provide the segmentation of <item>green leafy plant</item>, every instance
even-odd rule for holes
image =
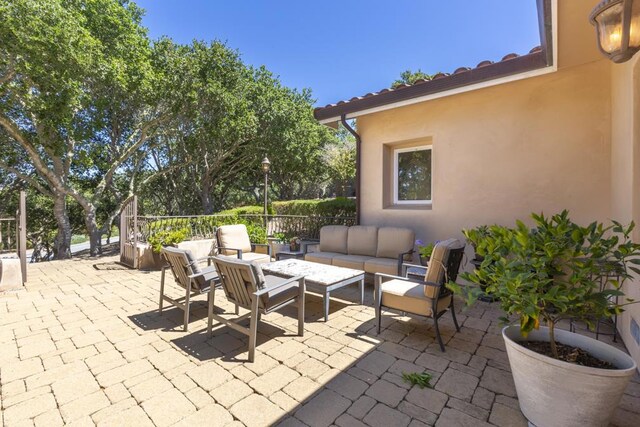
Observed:
[[[486,285],[485,293],[497,299],[507,315],[519,316],[521,333],[524,337],[543,322],[548,327],[552,355],[557,358],[558,353],[554,335],[554,326],[563,319],[574,319],[586,322],[592,328],[594,319],[610,317],[622,312],[624,305],[634,302],[627,298],[621,304],[614,301],[615,296],[623,297],[622,285],[632,272],[640,273],[640,269],[632,265],[640,265],[640,246],[630,240],[635,223],[625,226],[613,220],[610,226],[594,222],[585,227],[572,222],[566,210],[549,218],[541,214],[533,214],[534,227],[530,228],[518,220],[515,228],[496,225],[463,232],[478,254],[484,258],[479,268],[472,272],[463,273],[460,277],[476,285]],[[473,304],[484,292],[477,286],[462,287],[450,282],[447,286],[454,292],[465,296],[467,304]]]
[[[151,246],[154,253],[160,253],[163,247],[168,246],[174,245],[181,242],[185,240],[189,234],[189,228],[180,228],[182,229],[168,230],[163,230],[158,232],[154,234],[148,238],[148,242]]]
[[[432,374],[426,371],[420,373],[408,373],[402,372],[402,377],[404,381],[412,385],[416,385],[422,389],[426,387],[428,388],[432,388],[430,382],[432,378]]]
[[[422,258],[429,259],[431,256],[436,243],[432,242],[425,244],[424,244],[422,240],[416,240],[416,246],[417,244],[419,254]]]

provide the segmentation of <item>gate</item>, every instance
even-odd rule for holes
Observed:
[[[138,266],[138,249],[137,251],[138,241],[137,210],[137,196],[135,195],[128,198],[124,203],[120,213],[120,262],[129,267],[136,269]]]

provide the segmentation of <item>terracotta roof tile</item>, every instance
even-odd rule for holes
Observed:
[[[425,84],[436,80],[454,76],[476,69],[498,64],[515,59],[521,56],[513,52],[502,57],[501,61],[495,62],[486,59],[477,64],[475,68],[463,67],[457,68],[452,74],[440,72],[432,76],[431,79],[418,79],[412,84],[401,84],[393,88],[384,88],[377,92],[371,92],[364,95],[354,97],[349,100],[342,100],[336,103],[327,105],[323,107],[318,107],[314,110],[317,112],[324,109],[342,105],[376,96],[387,92],[396,91],[400,92],[412,87]],[[538,53],[542,51],[542,47],[538,46],[530,50],[529,55]]]

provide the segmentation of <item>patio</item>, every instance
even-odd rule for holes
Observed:
[[[255,363],[246,363],[246,337],[226,327],[214,328],[214,338],[206,339],[206,302],[200,297],[194,307],[188,334],[181,331],[182,311],[168,307],[163,317],[157,315],[159,272],[148,273],[124,268],[112,257],[95,260],[77,259],[71,261],[30,264],[26,290],[0,295],[0,374],[3,426],[110,425],[281,425],[396,426],[518,426],[527,424],[520,413],[497,318],[502,314],[496,304],[481,303],[458,315],[463,330],[456,334],[450,316],[443,317],[441,327],[446,343],[447,353],[440,353],[430,322],[419,319],[386,316],[382,335],[375,335],[371,286],[367,287],[365,306],[355,304],[359,297],[356,285],[336,292],[328,323],[323,323],[321,299],[313,295],[308,296],[305,337],[296,337],[295,307],[268,316],[268,323],[262,323]],[[640,419],[640,378],[635,375],[613,420],[617,426],[636,426]],[[401,374],[426,370],[433,374],[432,389],[411,387],[401,379]],[[217,297],[217,306],[226,301],[223,296]]]

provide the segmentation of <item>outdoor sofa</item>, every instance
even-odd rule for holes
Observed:
[[[413,252],[415,235],[413,230],[407,228],[364,226],[349,226],[334,225],[322,227],[320,231],[320,240],[318,244],[306,245],[304,259],[307,261],[361,270],[370,275],[381,273],[400,276],[403,262],[411,260]]]

